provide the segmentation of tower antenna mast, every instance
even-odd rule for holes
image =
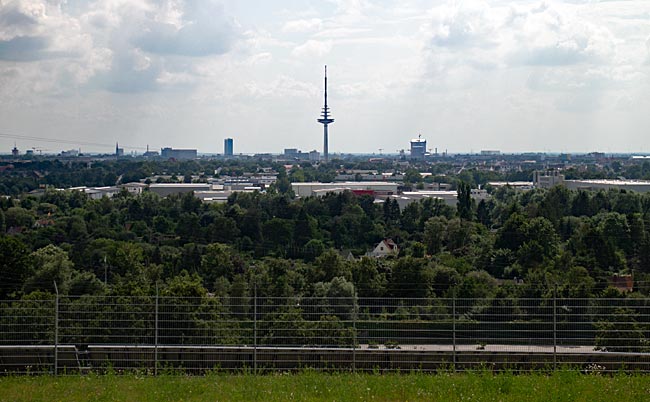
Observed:
[[[323,158],[325,162],[329,162],[328,147],[328,125],[334,122],[334,121],[329,114],[329,109],[327,101],[327,66],[325,66],[324,85],[324,106],[322,110],[321,118],[317,120],[320,124],[323,124],[324,130],[324,137]]]

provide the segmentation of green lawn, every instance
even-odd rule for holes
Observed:
[[[165,375],[156,377],[135,375],[39,376],[0,377],[0,401],[231,401],[249,400],[270,402],[298,400],[331,401],[574,401],[650,401],[650,375],[587,375],[574,371],[560,371],[550,374],[524,374],[520,375],[483,373],[455,374],[451,373],[429,374],[354,374],[348,373],[326,374],[307,372],[295,374],[276,374],[255,376],[244,374],[211,374],[204,376]]]

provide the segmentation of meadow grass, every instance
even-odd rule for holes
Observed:
[[[459,373],[444,372],[433,374],[418,373],[394,374],[321,373],[310,371],[287,374],[252,375],[247,373],[231,374],[213,373],[202,376],[172,375],[153,376],[133,374],[120,375],[50,376],[49,375],[0,377],[0,401],[194,401],[388,401],[627,401],[650,401],[650,375],[630,374],[599,375],[567,370],[547,374],[539,373],[522,374],[481,372]]]

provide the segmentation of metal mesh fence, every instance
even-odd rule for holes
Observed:
[[[89,296],[0,302],[0,371],[6,373],[71,373],[112,370],[184,370],[189,372],[211,370],[293,370],[307,367],[324,370],[410,370],[467,369],[481,367],[515,370],[550,369],[568,366],[603,371],[624,369],[650,371],[650,304],[646,298],[614,298],[610,299],[412,298],[301,297],[281,298],[259,297],[209,297],[197,298],[152,296]]]

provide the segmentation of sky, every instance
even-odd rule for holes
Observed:
[[[129,151],[163,147],[196,148],[201,153],[223,153],[223,139],[233,137],[235,153],[280,153],[286,148],[322,151],[323,129],[317,122],[323,102],[323,66],[328,64],[329,104],[335,121],[329,128],[329,153],[392,153],[409,148],[409,140],[422,134],[429,148],[452,153],[492,149],[507,152],[650,152],[650,0],[497,1],[373,0],[68,0],[0,1],[0,153],[7,153],[15,144],[23,151],[34,147],[50,153],[78,147],[87,152],[110,152],[116,141]]]

